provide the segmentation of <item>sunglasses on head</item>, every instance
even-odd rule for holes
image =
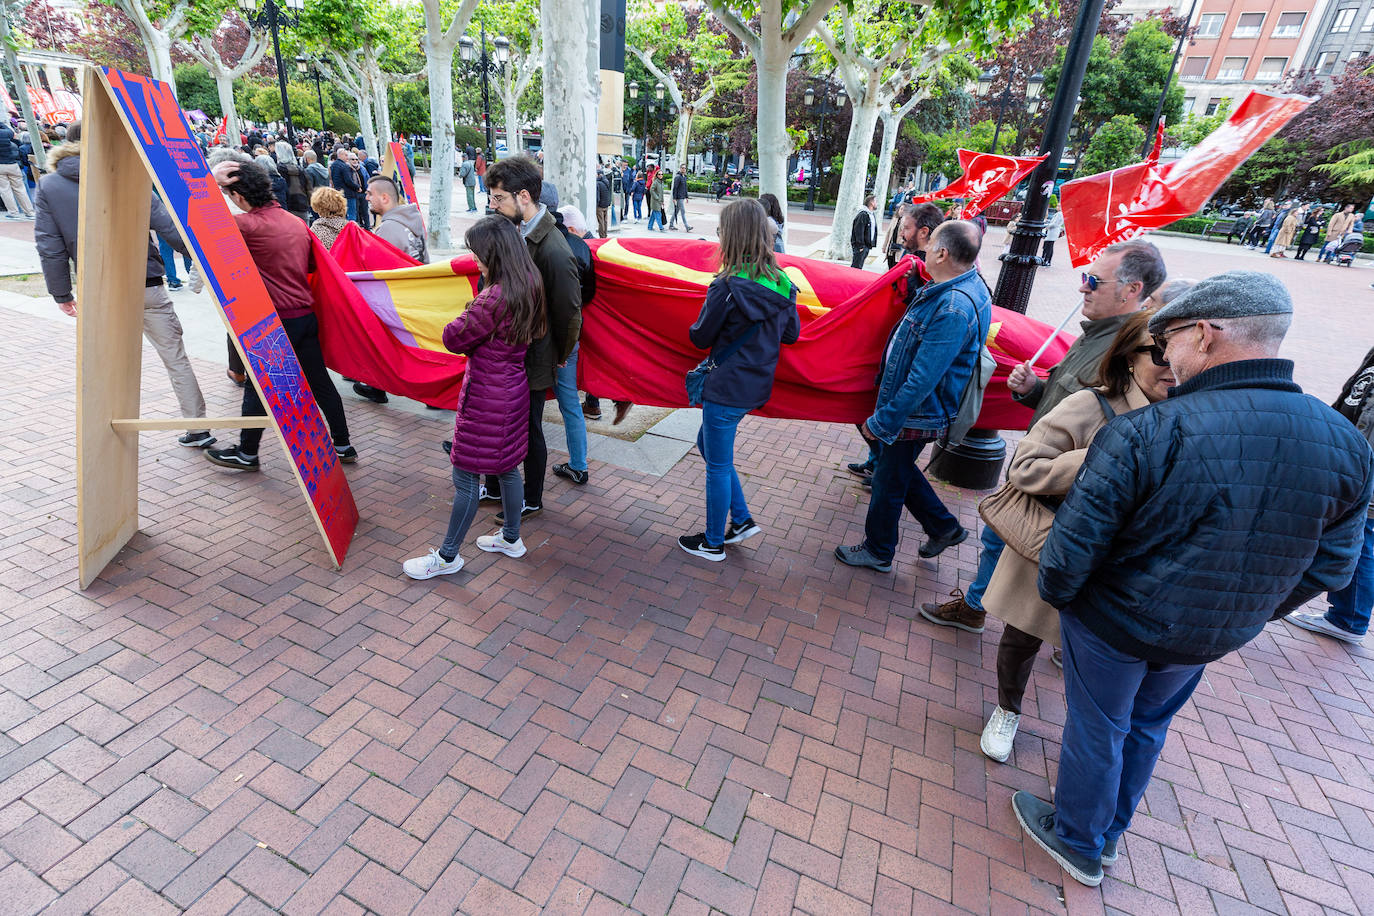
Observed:
[[[1114,279],[1106,279],[1100,278],[1092,274],[1082,273],[1081,278],[1082,284],[1087,285],[1090,291],[1096,291],[1101,285],[1119,282]]]

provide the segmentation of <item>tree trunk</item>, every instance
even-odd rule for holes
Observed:
[[[517,80],[512,76],[506,76],[500,81],[501,91],[501,100],[506,138],[507,155],[517,155],[524,150],[520,129],[518,110],[519,99],[514,90]]]
[[[365,89],[356,95],[356,100],[358,104],[358,118],[365,145],[365,149],[369,155],[376,155],[377,145],[370,94]]]
[[[835,260],[850,257],[850,219],[862,205],[867,181],[868,159],[877,122],[879,105],[878,95],[873,86],[873,79],[862,103],[854,99],[853,112],[832,226],[827,246],[827,257]],[[822,179],[825,173],[822,169],[817,175]],[[814,169],[820,163],[812,163]]]
[[[765,28],[761,44],[763,52],[757,60],[757,147],[760,174],[759,193],[773,193],[781,201],[786,199],[786,166],[792,147],[792,141],[786,131],[786,77],[790,52],[775,28]]]
[[[371,152],[380,160],[382,150],[392,138],[392,131],[389,110],[389,102],[386,83],[378,69],[373,75],[375,79],[372,87],[374,95],[374,114],[377,130],[376,149]]]
[[[597,50],[600,33],[589,28],[589,16],[599,16],[599,7],[584,0],[544,0],[540,8],[544,46],[543,152],[545,178],[558,188],[561,202],[573,204],[586,213],[592,212],[587,205],[594,197],[596,125],[596,99],[588,69],[599,65],[588,57]]]
[[[879,195],[881,201],[883,194],[890,198],[890,187],[895,146],[900,121],[889,111],[879,111],[879,117],[883,126],[883,132],[874,186],[874,193]]]
[[[675,159],[674,168],[679,167],[686,164],[687,145],[689,141],[692,121],[694,117],[694,110],[690,107],[680,105],[677,138],[675,149]]]
[[[233,92],[233,78],[221,72],[215,71],[214,76],[217,91],[223,114],[226,119],[225,137],[230,141],[231,145],[237,147],[240,143],[241,134]]]
[[[424,41],[430,94],[432,150],[430,181],[429,216],[427,227],[427,244],[430,249],[448,249],[453,247],[449,222],[450,218],[455,164],[455,137],[452,89],[452,47],[445,48],[427,35]]]

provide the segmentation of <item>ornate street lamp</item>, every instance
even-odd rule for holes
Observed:
[[[493,75],[502,75],[509,58],[509,41],[506,37],[498,35],[492,41],[494,53],[488,53],[484,25],[480,31],[480,47],[468,36],[463,36],[459,41],[460,58],[467,69],[480,75],[482,95],[484,131],[487,162],[495,161],[493,130],[491,123],[489,91],[489,78]],[[519,130],[518,125],[506,125],[508,155],[518,144],[518,138],[512,135]]]
[[[659,105],[665,97],[666,87],[660,82],[655,84],[654,99],[646,100],[647,104],[643,108],[644,115],[643,122],[643,138],[640,159],[642,165],[647,155],[649,140],[649,117],[651,112],[657,112]],[[633,80],[627,87],[629,96],[632,101],[637,99],[639,94],[639,84]]]
[[[821,146],[823,142],[825,130],[825,119],[828,114],[838,113],[844,106],[848,98],[844,87],[839,88],[832,105],[826,86],[821,86],[820,97],[820,104],[816,105],[817,97],[816,86],[812,84],[807,86],[803,94],[803,102],[808,109],[815,108],[819,116],[819,125],[812,153],[813,157],[811,177],[808,187],[808,194],[804,209],[808,211],[814,210],[821,166]]]
[[[280,52],[279,28],[297,26],[305,0],[284,0],[285,9],[278,5],[277,0],[265,0],[260,11],[257,0],[238,0],[239,11],[250,27],[269,28],[272,37],[274,57],[283,109],[283,119],[288,139],[294,149],[296,142],[294,130],[291,118],[286,83],[286,68]]]

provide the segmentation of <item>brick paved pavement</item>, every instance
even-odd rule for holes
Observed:
[[[738,461],[764,534],[718,565],[700,563],[676,550],[673,535],[700,527],[702,463],[692,454],[660,480],[594,463],[588,488],[550,481],[545,511],[524,529],[531,553],[519,562],[464,549],[470,566],[456,577],[415,584],[399,576],[399,562],[435,542],[451,497],[436,424],[358,401],[347,404],[363,460],[347,470],[364,516],[344,572],[331,571],[278,450],[267,449],[261,475],[237,476],[211,468],[163,434],[144,434],[141,532],[91,591],[77,591],[74,566],[71,336],[64,324],[2,308],[9,394],[0,413],[0,895],[5,913],[395,913],[806,912],[1374,912],[1373,655],[1275,623],[1244,650],[1214,665],[1179,718],[1121,857],[1100,889],[1077,887],[1020,835],[1007,800],[1018,787],[1044,793],[1055,772],[1064,706],[1061,677],[1041,658],[1012,761],[997,766],[978,752],[978,731],[994,700],[995,623],[982,638],[926,626],[912,608],[971,578],[977,554],[972,542],[922,562],[909,525],[892,577],[848,569],[830,559],[830,546],[859,536],[865,500],[840,467],[857,449],[852,429],[750,418],[742,425]],[[1366,272],[1309,267],[1293,349],[1309,378],[1338,380],[1368,343]],[[215,363],[197,363],[213,411],[233,411],[236,398]],[[160,365],[145,364],[146,413],[175,411]],[[1072,285],[1067,266],[1047,271],[1036,307],[1054,313]],[[1177,273],[1224,263],[1212,249],[1170,248]],[[972,494],[945,490],[967,525],[974,522]]]

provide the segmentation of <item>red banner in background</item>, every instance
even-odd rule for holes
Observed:
[[[403,145],[399,142],[391,141],[388,146],[394,167],[391,177],[395,180],[405,196],[407,203],[418,203],[418,198],[409,168],[409,164],[404,154]]]
[[[1071,263],[1076,267],[1089,263],[1107,246],[1139,235],[1148,229],[1160,228],[1198,212],[1227,179],[1258,148],[1312,102],[1313,98],[1252,91],[1225,123],[1177,160],[1157,167],[1159,136],[1150,160],[1065,183],[1060,192]]]
[[[971,219],[992,203],[1002,198],[1046,159],[1048,154],[1036,157],[1015,157],[957,149],[958,157],[962,173],[960,177],[943,188],[928,194],[913,197],[913,204],[940,199],[964,199],[965,203],[955,215],[958,219]]]

